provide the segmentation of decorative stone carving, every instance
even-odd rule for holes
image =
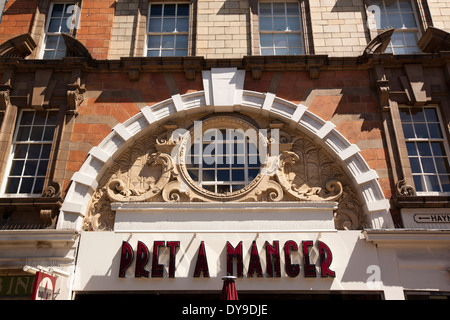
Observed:
[[[4,113],[11,103],[10,100],[10,89],[6,88],[0,88],[0,113]]]
[[[60,183],[58,182],[50,181],[45,189],[43,190],[42,195],[45,198],[51,198],[60,197],[61,195],[61,190],[62,188]]]
[[[84,230],[112,230],[114,223],[114,213],[109,205],[113,202],[228,202],[330,201],[339,203],[335,213],[335,224],[338,229],[360,229],[363,218],[356,192],[339,165],[322,149],[306,136],[280,123],[272,123],[263,117],[255,117],[250,121],[238,117],[226,116],[217,116],[203,119],[203,132],[213,128],[239,128],[243,130],[263,128],[275,129],[279,130],[277,141],[272,134],[260,134],[259,152],[266,151],[269,155],[267,163],[262,161],[259,174],[243,188],[233,192],[217,193],[206,190],[191,178],[187,170],[185,159],[194,130],[188,131],[196,120],[201,119],[199,114],[188,120],[184,119],[175,120],[173,124],[162,126],[151,134],[142,138],[117,159],[113,166],[100,181],[98,188],[94,194],[84,221]],[[182,138],[172,134],[178,128],[185,129],[186,134]],[[272,143],[279,143],[279,154],[270,154],[273,149]]]
[[[415,196],[416,194],[416,192],[413,186],[409,185],[406,184],[406,180],[404,179],[400,180],[396,183],[396,194],[399,196]]]
[[[74,115],[78,115],[78,108],[84,100],[84,95],[86,91],[84,84],[82,82],[82,73],[81,69],[75,69],[72,71],[71,82],[67,86],[68,90],[67,91],[67,108],[68,106],[67,114]]]

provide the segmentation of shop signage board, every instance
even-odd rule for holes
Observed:
[[[414,221],[418,223],[450,223],[450,214],[418,214],[414,215]]]
[[[0,276],[0,297],[10,298],[15,297],[28,297],[28,298],[32,295],[32,291],[34,280],[34,276],[28,275],[18,276]]]
[[[35,276],[34,284],[33,285],[32,300],[53,300],[55,286],[56,284],[56,277],[52,275],[48,274],[44,272],[38,271]]]
[[[177,233],[115,232],[85,232],[81,236],[77,267],[75,274],[74,291],[155,291],[160,290],[173,291],[190,289],[201,291],[220,290],[223,276],[232,275],[237,277],[236,282],[240,290],[267,290],[268,286],[273,290],[328,290],[332,289],[341,290],[346,282],[349,290],[367,290],[366,282],[368,277],[367,270],[369,266],[378,264],[375,246],[362,239],[360,231],[347,231],[315,232],[311,231],[302,233],[267,233],[251,232],[233,233],[221,232]]]

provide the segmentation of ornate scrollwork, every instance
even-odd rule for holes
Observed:
[[[161,127],[151,135],[141,138],[120,157],[116,159],[115,164],[105,176],[100,180],[98,188],[92,198],[88,213],[85,218],[84,230],[112,230],[114,222],[114,213],[111,209],[110,202],[225,202],[244,202],[313,201],[331,201],[339,203],[335,213],[335,224],[338,229],[356,229],[361,227],[362,214],[357,195],[343,171],[335,161],[309,138],[290,128],[285,129],[282,124],[271,123],[265,119],[256,118],[262,128],[279,129],[278,140],[281,146],[277,155],[270,154],[273,136],[263,137],[262,144],[268,154],[267,161],[262,163],[259,174],[243,188],[233,192],[215,193],[202,188],[190,176],[184,159],[190,149],[189,140],[172,135],[174,131],[179,128],[190,134],[186,129],[191,125],[181,118],[172,124]],[[257,128],[252,124],[239,118],[228,116],[216,116],[203,122],[203,130],[227,125],[231,128]],[[172,158],[171,152],[176,146],[178,153],[178,158]]]
[[[145,164],[148,166],[157,167],[161,167],[159,178],[157,181],[147,183],[145,189],[131,188],[121,179],[114,179],[110,181],[106,188],[108,197],[112,200],[120,202],[141,201],[147,201],[159,194],[169,181],[174,167],[170,155],[163,153],[153,153]]]

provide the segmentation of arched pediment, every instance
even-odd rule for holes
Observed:
[[[31,54],[36,47],[36,44],[32,38],[30,34],[26,33],[15,37],[7,41],[0,45],[0,57],[7,58],[22,58],[22,59]]]
[[[358,225],[367,225],[371,228],[392,228],[393,224],[389,211],[389,201],[385,199],[378,181],[376,172],[369,167],[361,155],[357,146],[350,143],[336,130],[334,124],[323,120],[307,110],[307,106],[294,104],[270,94],[242,90],[242,96],[239,96],[239,103],[217,108],[207,106],[205,100],[206,95],[204,91],[175,96],[156,105],[144,107],[141,112],[122,124],[117,125],[106,139],[90,151],[89,156],[80,170],[73,177],[71,186],[62,207],[57,228],[71,228],[82,229],[93,203],[97,200],[96,219],[115,219],[108,209],[108,204],[100,201],[104,194],[108,183],[120,169],[113,170],[123,160],[130,169],[141,172],[147,163],[147,172],[161,172],[148,181],[136,181],[148,186],[155,186],[167,180],[166,185],[173,187],[178,182],[172,178],[162,177],[162,173],[172,169],[164,156],[157,152],[156,139],[168,129],[162,126],[171,123],[187,129],[191,123],[182,123],[194,119],[198,116],[219,112],[234,112],[250,116],[267,124],[269,116],[272,121],[279,120],[287,132],[293,132],[302,138],[303,143],[310,144],[313,150],[323,150],[323,157],[317,156],[316,165],[322,168],[324,164],[330,162],[329,181],[338,180],[333,178],[332,172],[337,172],[342,178],[344,190],[339,191],[334,184],[318,184],[311,189],[313,194],[344,195],[347,182],[356,196],[363,221],[353,222]],[[283,175],[272,175],[269,179],[282,187],[277,190],[275,184],[269,182],[276,192],[271,194],[270,190],[263,190],[261,194],[267,197],[261,201],[283,201],[288,197],[295,200],[295,194],[306,193],[299,185],[300,177],[294,172],[288,171],[284,176],[286,181],[280,181]],[[177,196],[186,197],[182,192],[172,192],[173,197],[164,198],[164,190],[151,189],[138,191],[134,196],[139,196],[147,192],[157,192],[150,199],[168,201],[178,201]],[[282,157],[285,166],[294,164],[307,147],[294,144],[292,150],[293,154],[285,153]],[[133,196],[133,190],[126,190],[126,186],[116,182],[112,187],[118,195],[122,191],[126,194]],[[145,150],[145,154],[125,152],[134,148]],[[281,185],[287,181],[298,188],[286,188]],[[141,166],[133,167],[134,161],[140,161]],[[281,189],[283,193],[283,198],[278,197]],[[102,216],[101,211],[110,212]],[[97,192],[103,188],[103,195]],[[137,202],[144,200],[136,197]]]
[[[100,180],[87,211],[84,221],[84,230],[113,229],[114,215],[110,203],[149,202],[163,203],[218,202],[304,202],[325,201],[338,203],[335,212],[335,225],[337,229],[359,229],[364,222],[358,197],[354,187],[336,161],[310,138],[295,129],[267,117],[241,113],[218,114],[208,117],[201,113],[174,120],[139,139],[117,158]],[[199,146],[205,146],[198,166],[192,160],[198,153],[188,155],[195,140]],[[255,141],[253,145],[237,143],[240,134]],[[222,136],[221,131],[212,131],[227,128],[229,137]],[[198,128],[202,133],[197,140],[195,132]],[[241,185],[241,179],[246,180],[246,185]],[[231,153],[226,152],[227,146]],[[252,121],[246,121],[251,116]],[[241,146],[242,151],[236,150]],[[211,141],[211,134],[215,135]]]

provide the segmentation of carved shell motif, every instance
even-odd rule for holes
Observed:
[[[173,158],[171,152],[176,145],[181,159],[186,149],[182,147],[183,139],[160,139],[173,131],[175,127],[171,125],[139,140],[120,157],[109,171],[105,174],[92,198],[84,223],[84,230],[112,230],[114,223],[114,213],[109,205],[113,202],[193,202],[235,201],[242,202],[267,201],[338,201],[338,208],[335,212],[336,229],[357,229],[361,227],[362,215],[356,193],[340,167],[325,151],[304,135],[291,129],[281,130],[279,155],[270,157],[270,161],[263,165],[257,177],[243,188],[235,192],[215,193],[202,188],[191,178],[183,162]],[[212,122],[221,123],[232,120],[234,125],[249,125],[228,115],[227,117],[218,117]],[[270,136],[265,142],[269,151],[272,140]]]

